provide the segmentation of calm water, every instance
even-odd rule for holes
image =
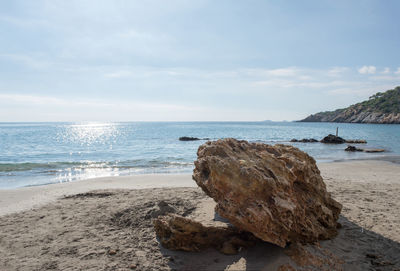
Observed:
[[[270,143],[286,143],[293,138],[307,138],[311,137],[319,139],[330,133],[335,133],[336,127],[339,127],[339,135],[348,139],[365,139],[369,142],[366,147],[388,149],[389,153],[381,154],[351,153],[343,151],[346,145],[329,145],[317,143],[298,143],[292,144],[314,156],[318,162],[348,159],[359,159],[375,157],[400,155],[400,125],[341,124],[323,123],[257,122],[223,122],[159,123],[134,123],[0,123],[0,189],[71,181],[96,177],[126,175],[149,173],[188,173],[192,171],[197,149],[205,141],[179,142],[178,137],[185,136],[206,137],[213,140],[228,137]]]

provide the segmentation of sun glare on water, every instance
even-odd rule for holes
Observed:
[[[113,145],[120,134],[117,123],[107,123],[91,122],[89,123],[78,123],[63,125],[58,134],[58,140],[70,144],[74,146],[70,153],[70,157],[78,155],[88,150],[93,151],[100,145],[107,145],[109,149],[112,149]],[[119,170],[110,166],[107,162],[101,161],[91,161],[86,159],[75,165],[61,170],[57,176],[58,181],[61,182],[107,176],[115,176],[119,175]]]
[[[79,144],[83,146],[88,146],[96,144],[108,144],[112,145],[116,138],[120,134],[116,124],[112,123],[80,123],[78,124],[65,125],[62,133],[61,137],[63,141],[68,141],[72,143]]]

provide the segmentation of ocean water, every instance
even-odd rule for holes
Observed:
[[[271,122],[125,122],[121,123],[0,123],[0,189],[73,181],[97,177],[128,175],[151,173],[188,173],[192,171],[197,149],[206,140],[182,142],[177,139],[182,136],[191,136],[213,140],[230,137],[256,142],[291,144],[307,152],[319,162],[352,159],[364,159],[400,156],[400,125],[348,124],[319,123]],[[345,145],[330,145],[318,143],[290,143],[290,138],[313,138],[320,139],[330,133],[334,134],[339,126],[339,135],[347,139],[366,139],[369,143],[363,147],[374,148],[384,148],[389,152],[378,154],[344,152]]]

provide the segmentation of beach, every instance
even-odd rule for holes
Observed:
[[[290,265],[298,270],[310,270],[295,261],[287,250],[267,243],[259,243],[254,247],[242,250],[238,255],[224,255],[212,249],[200,252],[190,252],[170,251],[161,247],[157,241],[149,214],[156,210],[159,202],[164,201],[174,207],[177,213],[203,220],[209,219],[206,214],[213,213],[214,202],[206,196],[191,178],[190,174],[155,174],[117,177],[107,177],[67,183],[0,190],[0,270],[279,270],[287,270],[284,265]],[[337,237],[331,240],[321,241],[318,247],[330,262],[323,262],[321,266],[330,266],[332,270],[400,270],[400,192],[400,165],[383,161],[364,160],[317,164],[328,190],[336,200],[344,205],[339,222],[342,226]]]

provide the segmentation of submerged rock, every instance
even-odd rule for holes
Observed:
[[[293,139],[289,142],[293,142],[308,143],[314,143],[319,142],[319,141],[313,138],[308,138],[310,139],[304,138],[299,140],[297,139]]]
[[[255,245],[257,239],[250,233],[242,231],[234,227],[215,226],[209,225],[206,226],[194,220],[174,214],[170,214],[165,216],[160,216],[153,221],[156,233],[163,247],[173,250],[194,251],[198,251],[210,248],[215,248],[225,254],[236,254],[241,247],[247,247]]]
[[[348,146],[345,150],[345,151],[354,152],[360,152],[364,150],[362,149],[360,149],[354,146]]]
[[[354,140],[345,140],[345,143],[356,144],[366,144],[367,142],[366,140],[356,139]]]
[[[348,146],[345,150],[345,151],[354,152],[361,152],[374,153],[385,152],[385,150],[383,149],[368,149],[358,148],[354,146]]]
[[[321,141],[321,143],[336,144],[342,144],[346,142],[346,140],[338,136],[337,136],[330,134],[328,136],[324,137]]]
[[[342,207],[341,204],[332,199],[326,188],[314,159],[305,153],[294,147],[285,145],[270,145],[230,139],[225,139],[212,142],[207,142],[199,147],[193,177],[196,182],[205,192],[217,202],[216,211],[219,215],[227,219],[240,230],[249,231],[262,240],[284,247],[289,242],[314,242],[320,239],[328,239],[334,237],[337,233],[337,221]]]
[[[192,137],[182,136],[184,137],[180,137],[179,140],[182,141],[194,141],[201,140],[201,139],[196,137]]]
[[[383,149],[363,149],[364,152],[371,153],[377,153],[384,152],[387,150]]]

